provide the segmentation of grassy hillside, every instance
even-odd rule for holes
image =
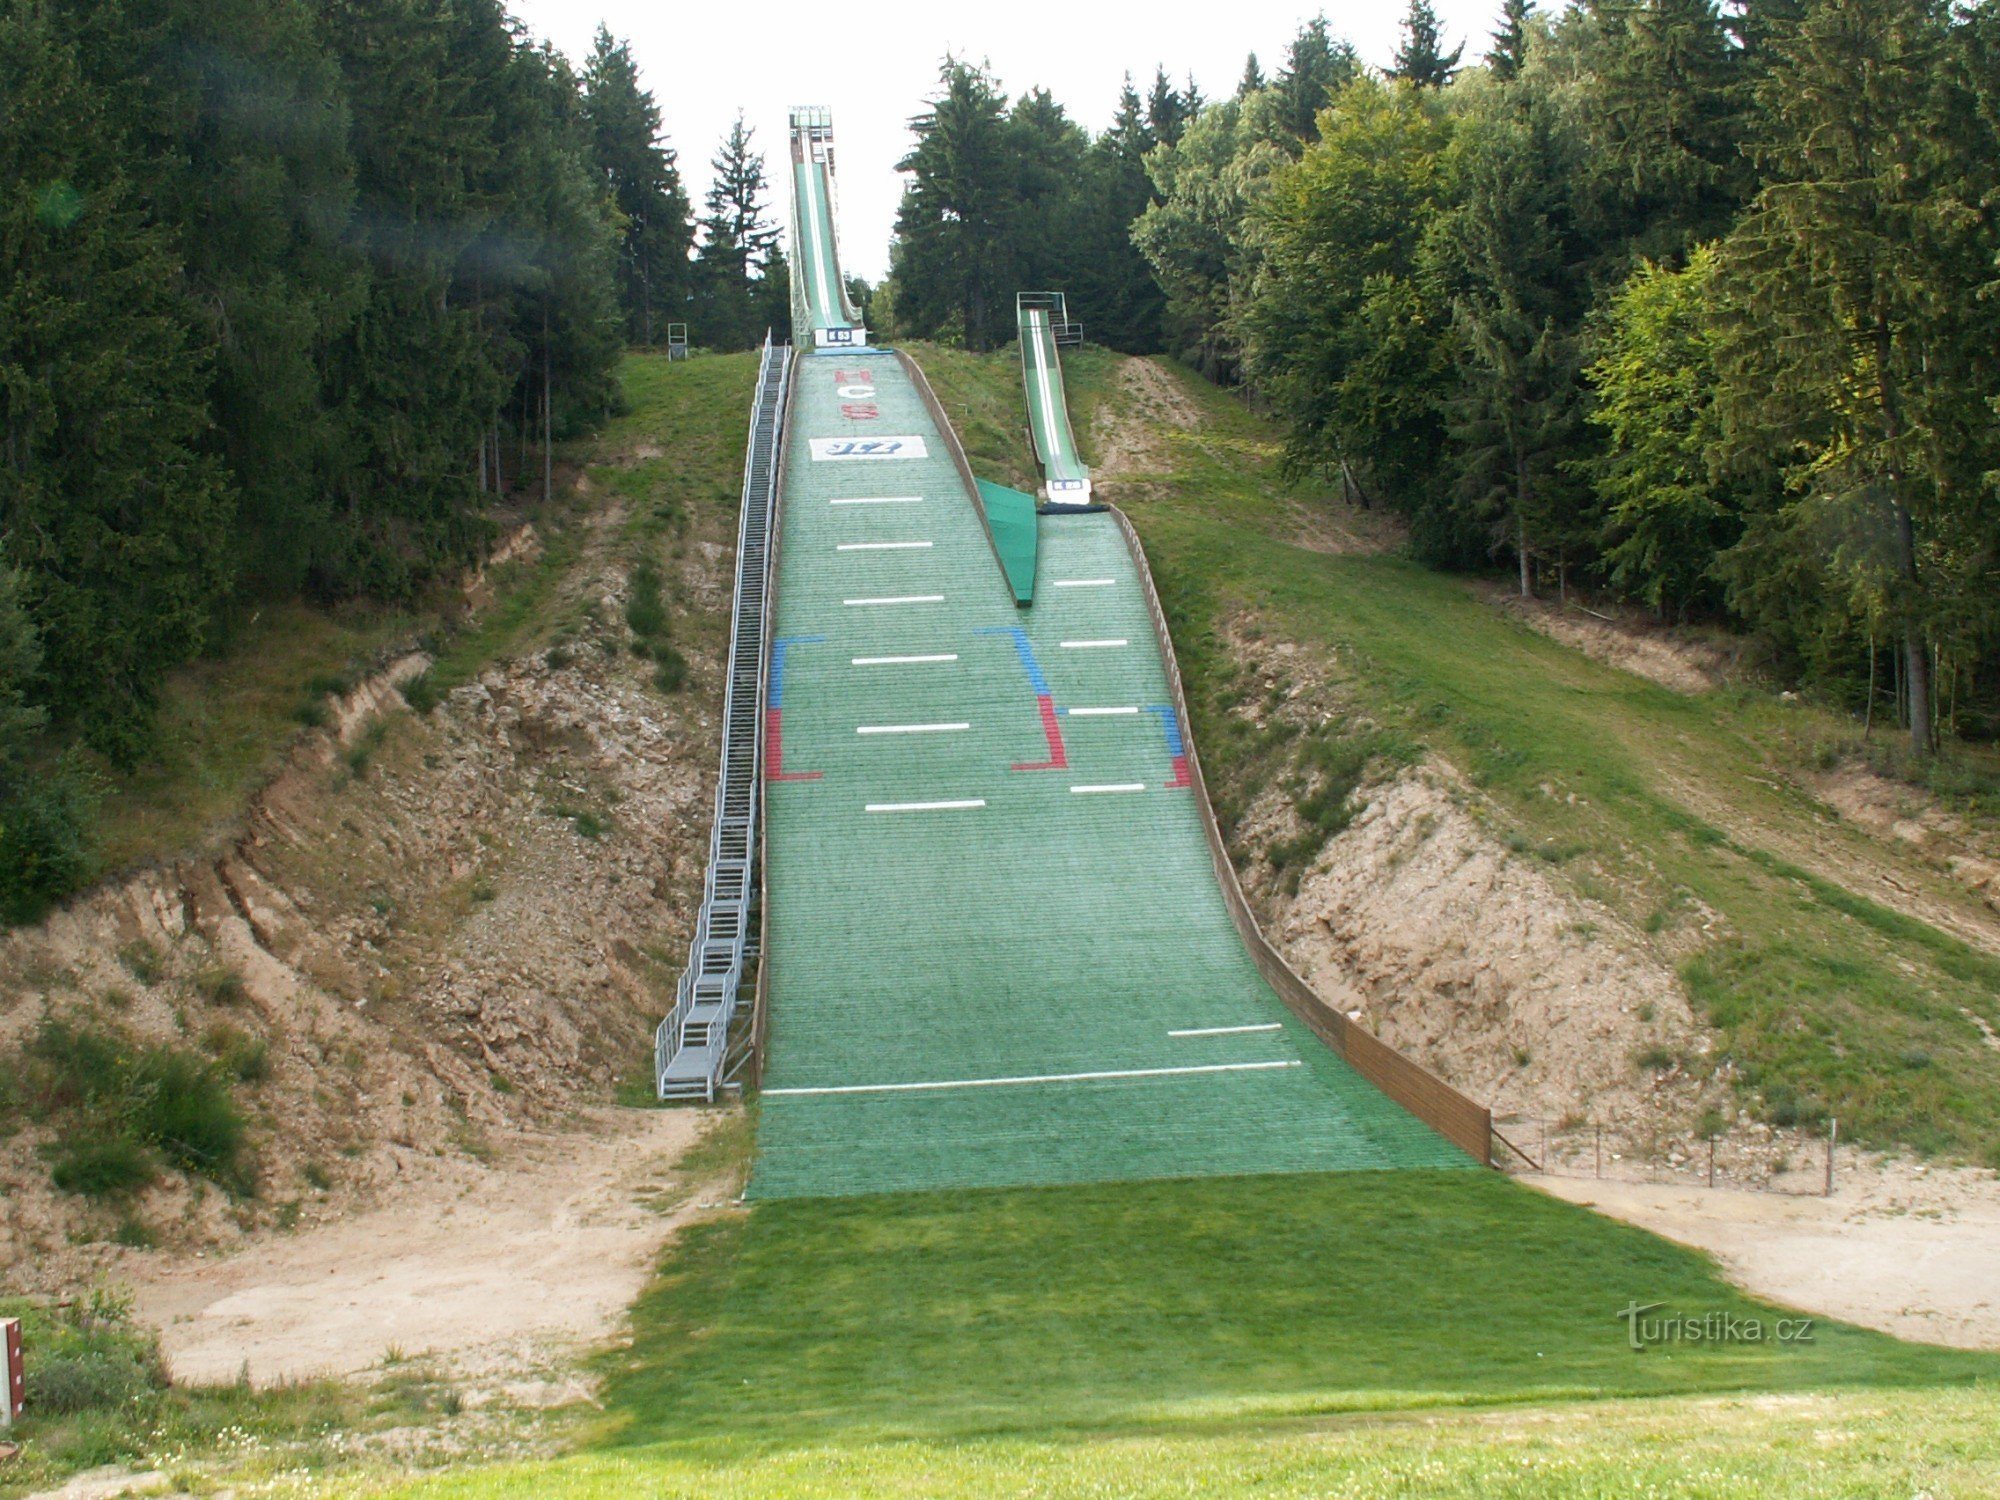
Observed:
[[[1780,1123],[1812,1123],[1836,1114],[1847,1138],[2000,1163],[2000,1071],[1974,1017],[2000,1027],[2000,960],[1937,927],[1872,901],[1838,877],[1844,858],[1880,859],[1856,831],[1834,824],[1800,786],[1797,772],[1857,751],[1858,726],[1807,705],[1744,689],[1685,695],[1598,663],[1507,618],[1464,582],[1388,555],[1329,555],[1304,544],[1314,495],[1281,482],[1278,431],[1231,395],[1169,370],[1194,419],[1146,424],[1148,466],[1112,479],[1105,493],[1133,516],[1162,590],[1195,710],[1197,741],[1226,819],[1258,780],[1333,751],[1258,729],[1230,710],[1246,693],[1243,671],[1219,637],[1221,624],[1331,650],[1346,676],[1354,712],[1319,735],[1403,757],[1433,747],[1470,775],[1513,819],[1509,842],[1623,913],[1677,956],[1691,998],[1720,1035],[1715,1054],[1682,1060],[1696,1069],[1730,1068],[1745,1109]],[[923,351],[920,357],[963,429],[976,466],[1014,474],[1028,462],[1013,357]],[[1088,349],[1065,365],[1087,459],[1095,415],[1105,402],[1125,404],[1115,355]],[[1943,910],[1976,904],[1939,872],[1912,857],[1894,866],[1895,884]],[[1969,816],[1993,799],[1982,760],[1957,764]]]

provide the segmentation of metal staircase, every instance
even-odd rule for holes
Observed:
[[[661,1099],[712,1099],[749,1056],[747,1034],[732,1048],[732,1029],[746,963],[759,957],[752,920],[759,893],[757,875],[758,825],[762,802],[762,742],[766,691],[765,662],[773,528],[791,363],[789,346],[773,344],[768,333],[762,353],[745,464],[721,761],[705,887],[688,964],[678,984],[675,1005],[655,1033],[656,1088]]]

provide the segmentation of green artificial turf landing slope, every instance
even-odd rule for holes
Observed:
[[[1042,517],[1033,608],[1019,609],[937,428],[898,361],[882,354],[808,357],[797,372],[783,509],[770,698],[778,753],[766,794],[771,1029],[753,1197],[766,1198],[1284,1171],[1470,1166],[1470,1159],[1372,1088],[1294,1018],[1257,972],[1226,910],[1185,772],[1184,742],[1136,568],[1111,515]]]

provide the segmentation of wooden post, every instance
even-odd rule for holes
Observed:
[[[1713,1189],[1715,1185],[1715,1159],[1716,1153],[1715,1138],[1712,1133],[1708,1138],[1708,1161],[1707,1184],[1709,1188]]]
[[[25,1390],[21,1324],[17,1318],[0,1319],[0,1428],[10,1427],[24,1404]]]
[[[1595,1175],[1601,1179],[1602,1173],[1602,1128],[1600,1124],[1595,1129]]]
[[[1825,1167],[1825,1196],[1832,1197],[1834,1189],[1834,1155],[1837,1138],[1837,1118],[1830,1120]]]

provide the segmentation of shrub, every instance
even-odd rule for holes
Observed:
[[[76,1352],[47,1355],[28,1364],[26,1398],[29,1409],[39,1416],[56,1416],[123,1409],[153,1391],[156,1382],[145,1364],[133,1354],[119,1349],[87,1349]]]
[[[94,1197],[112,1197],[135,1192],[151,1181],[155,1170],[152,1157],[141,1144],[127,1136],[119,1135],[103,1139],[78,1141],[61,1147],[51,1171],[51,1181],[59,1190]]]
[[[234,1190],[248,1191],[250,1183],[242,1158],[247,1129],[223,1073],[200,1056],[169,1047],[135,1048],[116,1034],[76,1028],[54,1019],[46,1022],[26,1050],[27,1091],[31,1105],[55,1119],[57,1141],[52,1180],[64,1190],[102,1196],[130,1191],[150,1180],[160,1155],[177,1167],[201,1173]],[[246,1059],[243,1065],[254,1070],[263,1063]]]
[[[226,1023],[219,1023],[209,1029],[204,1039],[205,1046],[223,1070],[243,1083],[263,1082],[270,1074],[269,1051],[267,1042]]]
[[[1636,1067],[1646,1071],[1661,1072],[1668,1071],[1677,1066],[1679,1059],[1671,1050],[1663,1046],[1655,1044],[1640,1051],[1635,1058]]]
[[[139,940],[120,949],[118,955],[121,963],[133,977],[141,983],[149,986],[157,983],[164,977],[166,970],[165,959],[150,942]]]
[[[428,715],[436,708],[442,696],[433,673],[426,669],[409,680],[401,689],[404,700],[414,712],[420,715]]]
[[[1765,1112],[1770,1122],[1782,1128],[1809,1127],[1824,1121],[1827,1116],[1824,1107],[1814,1101],[1801,1097],[1791,1086],[1779,1085],[1770,1089],[1766,1095]]]
[[[192,1054],[157,1048],[144,1056],[138,1070],[144,1103],[140,1115],[141,1129],[175,1164],[222,1181],[233,1179],[246,1132],[244,1122],[219,1072]]]
[[[644,559],[634,567],[629,579],[629,595],[625,611],[626,622],[637,637],[647,640],[663,639],[668,631],[668,616],[662,593],[662,579],[657,567],[650,559]]]
[[[658,643],[654,652],[658,664],[654,674],[654,686],[663,693],[675,693],[685,686],[688,676],[688,663],[679,651],[667,643]]]
[[[345,697],[352,689],[354,684],[350,673],[317,673],[309,678],[305,686],[307,696],[315,699],[327,697]]]
[[[236,1005],[245,999],[245,987],[240,973],[221,964],[204,968],[195,978],[196,989],[211,1003],[227,1006]]]
[[[74,760],[66,758],[33,776],[0,783],[0,923],[17,924],[35,921],[60,900],[81,886],[88,876],[96,803],[96,785]]]

